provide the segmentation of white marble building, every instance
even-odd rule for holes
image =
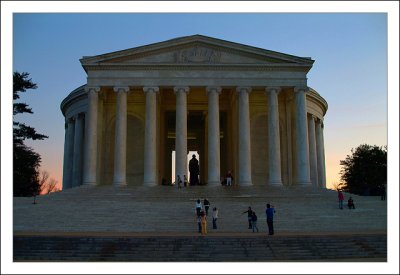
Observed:
[[[63,189],[84,185],[140,185],[153,186],[161,184],[163,178],[171,182],[172,166],[176,175],[187,174],[187,155],[189,151],[197,151],[200,156],[200,181],[211,186],[220,186],[220,180],[231,169],[236,185],[309,185],[325,188],[326,183],[323,129],[327,103],[316,91],[307,86],[307,74],[315,61],[308,57],[299,57],[199,35],[193,35],[130,49],[94,56],[85,56],[80,61],[87,74],[87,83],[71,92],[61,103],[61,109],[65,117],[65,133]],[[171,155],[174,150],[176,158],[173,166]]]

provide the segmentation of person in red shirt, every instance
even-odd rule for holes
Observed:
[[[344,197],[343,193],[340,191],[338,191],[338,195],[339,207],[341,209],[343,209],[343,205]]]

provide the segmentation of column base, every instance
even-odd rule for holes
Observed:
[[[266,184],[273,186],[282,186],[283,185],[282,181],[270,181]]]
[[[157,183],[153,181],[149,181],[151,182],[144,182],[143,185],[148,187],[152,187],[157,186]]]
[[[218,181],[208,181],[207,184],[207,186],[216,187],[214,186],[219,186],[222,184]]]
[[[311,181],[299,181],[301,182],[296,182],[295,185],[304,186],[311,186],[312,185]]]
[[[120,187],[122,187],[127,186],[126,182],[113,182],[113,186]]]
[[[88,186],[95,186],[98,184],[95,182],[83,182],[82,186],[83,185]],[[71,188],[72,188],[72,186],[68,187]]]
[[[240,183],[239,181],[239,186],[252,186],[252,182],[248,181],[241,181]]]

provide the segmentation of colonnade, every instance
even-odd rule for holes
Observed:
[[[64,159],[64,171],[63,188],[75,187],[81,183],[85,185],[96,185],[97,157],[98,144],[97,137],[98,104],[100,87],[87,87],[88,105],[86,116],[79,114],[66,120]],[[294,106],[295,110],[294,127],[295,131],[294,184],[325,187],[325,169],[322,121],[313,116],[307,114],[306,99],[307,87],[294,87]],[[144,186],[157,186],[157,154],[156,119],[157,107],[156,96],[159,91],[159,87],[144,86],[145,102]],[[252,184],[251,173],[250,118],[249,111],[249,95],[252,91],[251,87],[236,87],[238,102],[238,184],[244,186]],[[280,87],[265,87],[265,94],[267,99],[268,129],[268,167],[269,175],[268,184],[273,185],[282,185],[281,165],[278,94],[282,91]],[[207,86],[206,90],[208,102],[208,185],[217,187],[220,183],[220,150],[219,97],[222,89],[218,86]],[[114,167],[113,184],[117,186],[126,186],[127,118],[127,96],[129,92],[129,87],[112,87],[117,94],[115,133]],[[176,96],[176,152],[175,175],[185,175],[187,170],[187,96],[190,92],[190,87],[184,86],[177,86],[173,88]],[[82,152],[84,157],[82,172]],[[85,135],[85,147],[82,142]],[[87,129],[84,133],[84,124]]]

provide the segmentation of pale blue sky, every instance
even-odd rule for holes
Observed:
[[[42,169],[49,171],[61,183],[64,134],[64,119],[59,108],[60,103],[72,90],[85,83],[86,75],[79,62],[82,56],[96,55],[126,49],[188,35],[199,34],[293,55],[312,58],[316,61],[309,75],[309,86],[317,90],[328,101],[329,107],[325,120],[325,135],[327,178],[328,184],[338,181],[339,161],[345,158],[352,148],[362,143],[387,145],[387,16],[383,13],[300,13],[296,14],[280,13],[218,13],[156,14],[152,13],[106,14],[102,13],[48,14],[40,13],[32,14],[20,13],[13,16],[13,70],[29,72],[34,82],[38,83],[39,89],[22,96],[22,100],[28,103],[33,109],[35,115],[24,115],[17,118],[35,127],[39,131],[50,136],[48,140],[30,143],[43,157]]]

